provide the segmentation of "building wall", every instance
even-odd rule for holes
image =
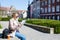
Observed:
[[[53,19],[60,20],[60,0],[47,0],[43,1],[44,0],[40,1],[40,17],[42,18],[49,19]]]
[[[3,17],[7,17],[7,11],[5,10],[0,10],[0,16]]]
[[[31,18],[39,18],[40,16],[40,1],[38,0],[33,0],[33,2],[30,6],[31,11],[30,9],[31,14],[30,12],[31,16],[30,14]]]
[[[40,18],[47,19],[60,20],[60,0],[33,0],[32,4],[30,4],[30,18]]]
[[[27,18],[27,12],[26,10],[23,14],[23,18]]]

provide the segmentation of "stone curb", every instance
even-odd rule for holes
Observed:
[[[54,28],[52,28],[44,26],[35,25],[33,24],[25,23],[25,25],[32,28],[41,32],[46,33],[54,34]]]

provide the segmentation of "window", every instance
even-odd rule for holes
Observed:
[[[36,10],[36,5],[34,3],[33,8],[33,10]]]
[[[55,0],[58,2],[59,2],[59,0]]]
[[[36,5],[37,9],[40,9],[40,4],[39,1]]]
[[[48,0],[48,4],[52,3],[51,2],[51,0]]]
[[[37,7],[37,10],[41,8],[39,7]]]
[[[51,8],[49,6],[48,8],[48,12],[51,12]]]
[[[56,2],[54,1],[56,0],[52,0],[52,3]]]
[[[40,10],[38,8],[37,12],[40,13]]]
[[[52,12],[55,12],[55,7],[53,5],[52,10]]]
[[[45,1],[45,5],[47,5],[47,1]]]
[[[41,12],[44,13],[44,8],[41,8]]]
[[[3,14],[6,15],[6,11],[3,11]]]
[[[57,5],[56,8],[56,12],[59,12],[60,10],[59,9],[59,5]]]
[[[47,8],[45,8],[45,13],[47,13]]]
[[[40,2],[41,7],[42,6],[42,2]]]
[[[44,4],[44,2],[42,2],[42,7]]]
[[[55,16],[53,16],[53,21],[55,18]]]
[[[37,1],[39,0],[35,0]]]
[[[57,16],[57,20],[59,20],[59,16]]]

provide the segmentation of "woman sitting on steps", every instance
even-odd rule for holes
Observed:
[[[13,12],[12,17],[9,22],[9,29],[11,32],[12,33],[7,36],[11,36],[11,34],[17,37],[22,40],[26,40],[26,39],[24,35],[20,33],[19,32],[18,28],[22,26],[22,24],[18,22],[18,14],[17,13],[14,13]]]

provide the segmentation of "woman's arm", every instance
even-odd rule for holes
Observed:
[[[20,27],[22,27],[22,24],[20,23],[17,25]]]

